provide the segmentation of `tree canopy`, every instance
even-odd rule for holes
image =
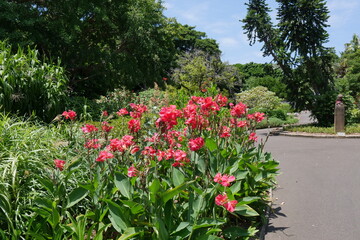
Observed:
[[[333,87],[332,66],[334,53],[331,49],[323,46],[328,40],[328,34],[326,30],[329,12],[323,0],[316,0],[312,1],[302,0],[277,0],[278,5],[277,14],[277,24],[273,23],[269,13],[271,10],[265,0],[249,0],[247,4],[247,15],[243,21],[244,25],[243,28],[248,37],[251,45],[258,41],[263,44],[262,49],[264,56],[271,56],[275,62],[281,69],[284,75],[283,80],[287,87],[288,93],[288,98],[297,109],[301,110],[306,109],[311,110],[313,114],[322,125],[329,125],[332,120],[334,94]]]
[[[14,47],[18,45],[24,47],[28,45],[35,46],[41,55],[54,59],[60,59],[68,73],[70,82],[70,89],[78,94],[89,96],[95,96],[117,87],[125,86],[131,89],[139,89],[153,86],[154,81],[162,85],[162,78],[169,74],[171,68],[175,66],[177,57],[181,52],[200,49],[210,53],[220,55],[219,47],[215,40],[207,38],[205,33],[196,31],[194,27],[179,24],[173,19],[166,18],[163,14],[163,7],[161,1],[155,0],[95,0],[83,1],[71,0],[67,1],[19,0],[0,2],[0,39],[8,39]]]

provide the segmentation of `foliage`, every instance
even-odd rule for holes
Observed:
[[[284,130],[293,132],[297,132],[316,133],[331,134],[335,134],[334,129],[334,127],[327,127],[309,126],[288,126],[284,128]],[[353,124],[351,125],[347,125],[345,128],[345,133],[348,134],[359,134],[360,132],[360,125],[358,124]]]
[[[173,70],[172,79],[176,84],[182,87],[187,89],[191,94],[196,91],[204,91],[208,88],[213,84],[217,85],[220,88],[228,91],[229,92],[234,92],[235,89],[238,89],[241,83],[237,69],[235,67],[222,63],[220,59],[216,56],[210,55],[208,53],[198,50],[196,50],[191,52],[187,52],[180,56],[177,63],[178,67]]]
[[[248,107],[257,109],[261,108],[270,110],[274,110],[275,108],[279,107],[281,103],[281,99],[275,95],[275,93],[268,90],[266,87],[259,86],[248,90],[247,90],[237,94],[237,101],[245,103]]]
[[[24,47],[28,45],[36,46],[40,53],[48,56],[60,58],[70,76],[70,86],[76,92],[89,97],[93,97],[122,86],[126,86],[133,89],[152,86],[154,81],[161,83],[161,79],[171,67],[176,56],[176,50],[173,41],[173,35],[168,26],[171,22],[163,16],[163,8],[160,1],[152,0],[140,0],[108,1],[104,0],[78,1],[23,1],[18,0],[14,1],[1,1],[0,6],[2,10],[0,14],[0,39],[7,38],[13,43]]]
[[[187,108],[178,110],[175,106],[162,107],[158,116],[147,112],[147,106],[140,104],[130,104],[130,117],[122,116],[115,120],[124,123],[120,126],[126,131],[121,135],[111,127],[112,123],[81,124],[74,119],[63,120],[56,126],[41,127],[25,122],[18,124],[6,116],[2,116],[1,131],[3,141],[0,146],[7,151],[1,152],[0,167],[2,174],[0,180],[1,191],[0,196],[0,234],[3,239],[205,239],[248,239],[257,232],[256,227],[264,216],[268,189],[273,187],[278,163],[271,158],[270,154],[262,152],[263,145],[256,146],[255,124],[262,120],[262,115],[258,113],[246,115],[246,105],[238,104],[229,109],[225,108],[227,99],[221,96],[214,98],[193,97]],[[15,153],[22,155],[19,161],[15,161],[10,157]],[[25,149],[17,151],[24,144],[28,145]],[[106,116],[102,116],[102,121],[109,121]],[[193,119],[203,120],[193,123]],[[189,127],[184,132],[184,125]]]
[[[30,116],[35,113],[40,119],[47,121],[52,120],[62,108],[63,101],[66,95],[67,81],[63,68],[56,64],[49,63],[39,60],[37,51],[29,48],[26,50],[19,48],[15,54],[12,54],[11,47],[6,41],[0,41],[0,111],[15,113]]]
[[[288,91],[288,100],[291,101],[295,108],[300,110],[309,109],[321,125],[330,125],[333,118],[332,107],[329,103],[335,100],[332,75],[332,62],[334,58],[334,53],[329,49],[323,46],[328,40],[328,35],[325,29],[328,18],[328,10],[323,0],[308,1],[298,0],[285,1],[281,0],[277,0],[279,5],[277,9],[277,23],[273,25],[269,12],[271,10],[265,0],[250,0],[247,4],[248,10],[247,15],[243,21],[244,25],[243,27],[247,35],[251,45],[258,41],[263,44],[262,50],[265,56],[271,56],[279,67],[281,68],[284,75],[283,80],[287,87]]]
[[[282,76],[282,72],[276,65],[270,64],[263,64],[255,63],[251,62],[246,64],[235,64],[234,66],[238,68],[240,76],[244,84],[245,91],[258,86],[263,86],[267,88],[271,91],[276,93],[276,95],[282,98],[286,98],[286,86],[281,80]]]
[[[359,111],[360,103],[359,105],[360,95],[359,96],[360,88],[360,41],[358,36],[354,35],[352,40],[350,43],[346,44],[346,48],[337,62],[334,67],[336,75],[335,83],[335,87],[338,93],[344,96],[344,101],[346,108],[346,119],[348,123],[360,122],[360,119],[357,113]]]

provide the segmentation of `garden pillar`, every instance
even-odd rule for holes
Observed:
[[[335,105],[334,119],[334,123],[335,133],[337,133],[339,135],[345,135],[345,107],[342,98],[344,97],[341,95],[342,94],[338,95]]]

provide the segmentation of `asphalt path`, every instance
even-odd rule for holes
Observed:
[[[360,239],[360,139],[315,138],[277,136],[270,136],[265,146],[265,150],[272,153],[273,157],[280,162],[280,174],[277,178],[278,186],[273,192],[273,209],[270,219],[265,240],[289,239],[294,240],[353,240]],[[263,139],[268,130],[259,130],[258,135]]]

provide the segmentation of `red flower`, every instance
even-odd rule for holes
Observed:
[[[163,81],[167,81],[169,79],[165,77],[162,78]]]
[[[223,206],[230,212],[234,212],[236,206],[238,202],[239,201],[234,200],[226,202]]]
[[[106,151],[101,151],[99,154],[98,159],[97,157],[96,161],[100,162],[104,162],[107,158],[108,159],[114,158],[114,155],[113,154]]]
[[[189,141],[189,149],[192,151],[196,151],[202,148],[204,144],[204,139],[201,137],[197,137],[199,138],[191,139]]]
[[[223,176],[221,173],[217,173],[214,178],[214,182],[218,183],[226,187],[228,187],[232,184],[229,184],[237,179],[233,176],[225,174]]]
[[[117,112],[115,113],[119,116],[123,116],[129,114],[129,113],[126,108],[123,108],[121,109]]]
[[[231,133],[231,129],[230,128],[226,126],[222,126],[220,134],[221,139],[222,138],[226,138],[231,136],[230,131]]]
[[[107,111],[105,109],[103,112],[102,110],[102,115],[103,117],[107,117],[109,115]]]
[[[131,149],[130,153],[133,154],[134,154],[140,150],[140,147],[139,146],[135,146]]]
[[[109,132],[115,127],[108,125],[108,122],[104,121],[103,123],[102,121],[102,129],[103,131],[108,133]]]
[[[160,117],[156,122],[157,127],[161,127],[162,125],[162,123],[164,127],[165,125],[167,130],[171,129],[173,126],[177,125],[177,118],[181,117],[182,113],[180,110],[176,109],[176,107],[175,105],[171,105],[168,107],[163,107],[160,111],[159,113]]]
[[[220,206],[223,206],[228,200],[228,198],[225,192],[224,194],[220,194],[215,197],[215,203]]]
[[[132,166],[128,168],[128,174],[127,172],[128,177],[136,177],[138,172],[138,171],[134,166],[133,164]]]
[[[81,128],[84,134],[85,133],[89,133],[98,131],[98,128],[95,126],[90,124],[86,124],[85,127],[81,127]]]
[[[247,126],[248,125],[246,121],[241,121],[237,122],[237,127],[238,127],[242,128]]]
[[[147,111],[147,106],[142,104],[138,104],[130,103],[130,107],[135,111],[131,112],[130,111],[130,116],[133,118],[141,118],[142,114]]]
[[[217,205],[225,207],[229,212],[233,212],[234,211],[236,206],[238,202],[239,201],[233,200],[228,200],[226,193],[222,193],[224,194],[219,194],[219,195],[215,197],[215,202]]]
[[[128,123],[128,127],[130,131],[130,132],[134,133],[138,132],[141,128],[140,125],[140,121],[136,119],[131,119]]]
[[[71,110],[67,110],[69,111],[64,111],[62,114],[63,117],[64,115],[65,119],[75,120],[76,116],[77,116],[76,112],[75,112]]]
[[[63,170],[65,163],[65,161],[64,160],[56,159],[55,158],[54,163],[56,168],[58,168],[61,172]]]
[[[251,132],[253,133],[250,133],[249,138],[250,141],[255,141],[256,142],[257,141],[257,137],[255,132]]]
[[[228,98],[220,94],[216,96],[215,99],[216,103],[221,107],[226,106],[227,102],[228,102]]]
[[[86,147],[84,148],[91,149],[96,149],[101,147],[101,144],[97,143],[98,141],[98,139],[92,139],[88,141],[87,141],[84,146]]]
[[[264,115],[264,113],[256,112],[254,114],[250,114],[246,117],[250,120],[254,120],[259,123],[259,122],[263,121],[265,113]]]
[[[241,117],[246,113],[247,106],[246,105],[242,103],[239,103],[232,107],[232,110],[231,108],[230,113],[232,116],[240,118]]]

